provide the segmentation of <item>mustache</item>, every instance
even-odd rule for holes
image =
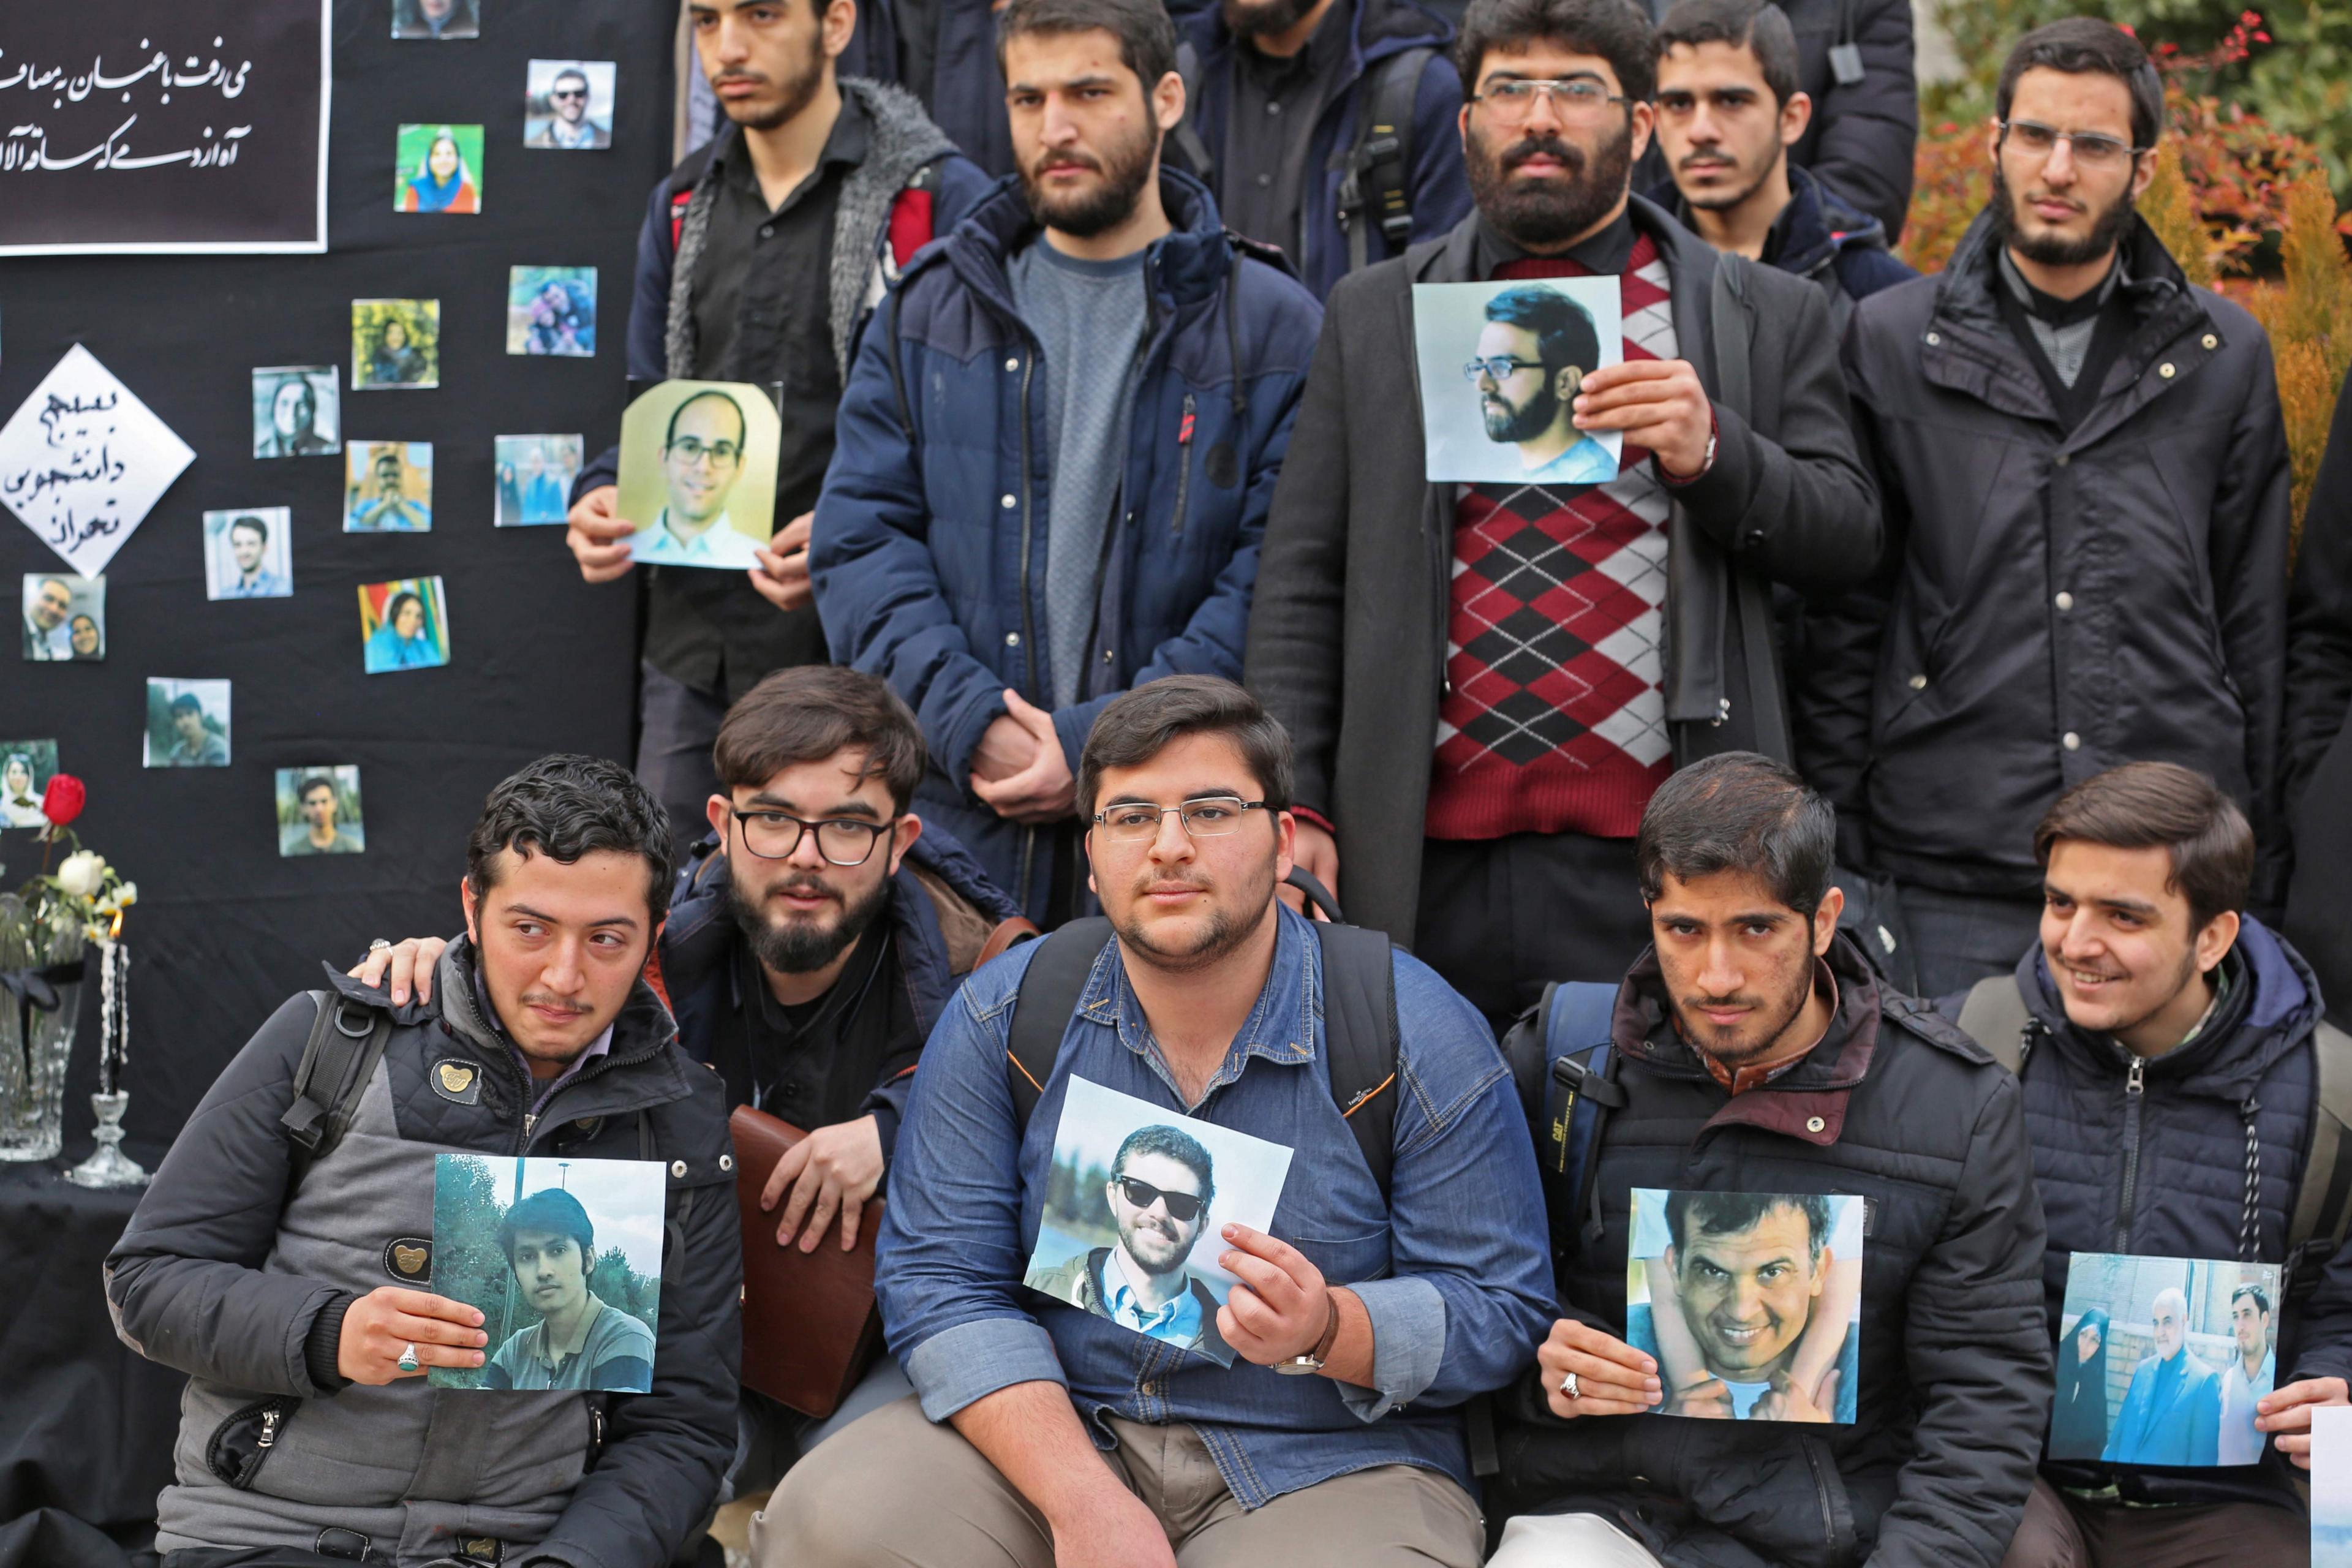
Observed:
[[[1033,167],[1033,174],[1042,174],[1049,165],[1077,168],[1097,173],[1102,172],[1103,166],[1098,159],[1078,149],[1073,148],[1046,153],[1040,156]]]
[[[1685,172],[1697,168],[1718,167],[1727,168],[1736,166],[1737,160],[1719,153],[1708,151],[1687,153],[1676,165],[1678,170]]]
[[[575,1016],[584,1016],[592,1010],[587,1006],[548,993],[526,993],[520,998],[522,1005],[566,1012]]]
[[[1740,1008],[1759,1009],[1764,1006],[1764,1000],[1758,996],[1743,994],[1735,994],[1728,996],[1693,995],[1685,999],[1684,1005],[1691,1010]]]
[[[766,897],[772,898],[781,895],[824,898],[838,903],[843,901],[843,894],[814,873],[799,872],[788,876],[768,889]]]
[[[725,85],[770,85],[770,79],[762,73],[730,68],[711,79],[712,89]]]
[[[1537,156],[1549,156],[1559,162],[1570,175],[1581,175],[1588,161],[1584,151],[1555,134],[1547,132],[1524,138],[1501,154],[1497,163],[1504,174],[1508,174]]]

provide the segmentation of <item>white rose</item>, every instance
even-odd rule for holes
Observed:
[[[57,872],[58,882],[62,890],[71,895],[85,899],[92,897],[102,884],[106,867],[103,858],[93,851],[80,850],[68,857]]]

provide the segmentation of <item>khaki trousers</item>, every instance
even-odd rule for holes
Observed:
[[[759,1568],[1055,1568],[1051,1535],[1042,1516],[952,1426],[929,1423],[909,1397],[863,1417],[812,1452],[790,1471],[751,1526],[750,1549]],[[1245,1512],[1234,1499],[1200,1439],[1188,1426],[1148,1426],[1112,1417],[1119,1446],[1103,1460],[1161,1521],[1181,1568],[1261,1568],[1286,1563],[1346,1563],[1351,1568],[1479,1568],[1485,1532],[1478,1510],[1462,1488],[1436,1471],[1391,1464],[1345,1474]]]
[[[2304,1515],[2288,1508],[2245,1503],[2158,1508],[2133,1508],[2073,1499],[2037,1479],[2002,1568],[2303,1568],[2310,1563],[2310,1524]]]

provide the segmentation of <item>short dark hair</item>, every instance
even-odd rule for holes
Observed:
[[[2268,1295],[2259,1284],[2252,1281],[2239,1284],[2232,1291],[2231,1300],[2233,1309],[2236,1302],[2242,1299],[2250,1298],[2256,1303],[2258,1313],[2267,1316],[2272,1312],[2272,1307]]]
[[[2077,784],[2059,797],[2036,827],[2033,852],[2045,872],[2056,843],[2066,838],[2122,849],[2165,848],[2172,868],[2165,890],[2182,892],[2189,905],[2192,936],[2221,913],[2243,910],[2250,898],[2256,856],[2253,834],[2242,809],[2207,775],[2173,763],[2137,762],[2113,768]]]
[[[543,854],[561,864],[575,864],[587,854],[608,851],[636,855],[646,862],[648,910],[654,923],[665,918],[669,903],[672,839],[666,809],[633,774],[615,763],[583,755],[559,753],[541,758],[502,781],[490,791],[467,845],[467,881],[478,900],[496,885],[491,864],[503,850]]]
[[[1656,56],[1662,61],[1675,47],[1719,42],[1749,51],[1778,106],[1784,106],[1801,88],[1799,54],[1792,26],[1780,5],[1769,0],[1677,0],[1660,22],[1656,35]]]
[[[1996,89],[1996,119],[2008,121],[2017,82],[2028,69],[2048,68],[2072,75],[2105,74],[2123,81],[2130,96],[2132,141],[2137,148],[2153,148],[2160,133],[2165,111],[2162,83],[2144,47],[2132,35],[2101,18],[2075,15],[2028,32],[2015,43],[2000,72]]]
[[[594,1256],[593,1225],[583,1206],[569,1191],[560,1187],[541,1190],[527,1196],[509,1209],[500,1223],[498,1237],[499,1250],[512,1267],[514,1243],[519,1232],[529,1231],[566,1236],[577,1241],[582,1255],[583,1277],[591,1268]]]
[[[395,626],[404,605],[407,604],[414,604],[422,608],[423,603],[419,595],[410,590],[402,590],[392,595],[385,605],[382,624]]]
[[[879,677],[839,666],[806,665],[778,670],[765,677],[730,708],[719,728],[712,753],[715,772],[723,789],[757,788],[787,766],[825,759],[848,747],[860,747],[866,752],[863,776],[883,778],[897,813],[904,814],[925,771],[927,751],[918,722],[905,703]]]
[[[1082,821],[1092,818],[1102,775],[1106,769],[1142,765],[1178,739],[1195,734],[1221,734],[1234,742],[1253,775],[1269,813],[1289,808],[1293,784],[1293,750],[1288,733],[1243,686],[1207,675],[1179,675],[1150,680],[1113,700],[1097,716],[1082,750],[1076,789],[1076,808]]]
[[[1453,52],[1465,99],[1475,94],[1487,54],[1521,52],[1538,42],[1549,42],[1606,60],[1617,77],[1621,92],[1633,101],[1649,101],[1654,95],[1656,48],[1650,19],[1629,0],[1471,0]]]
[[[302,781],[296,793],[296,799],[299,804],[316,789],[325,788],[340,799],[340,794],[332,780],[323,775],[311,775]]]
[[[1135,1130],[1122,1142],[1112,1162],[1111,1175],[1115,1179],[1123,1173],[1131,1156],[1139,1154],[1156,1155],[1176,1160],[1192,1171],[1202,1183],[1201,1197],[1205,1210],[1215,1192],[1212,1157],[1202,1144],[1180,1128],[1156,1123]]]
[[[1177,34],[1162,0],[1012,0],[996,16],[996,55],[1000,72],[1003,71],[1007,45],[1013,37],[1030,35],[1064,35],[1100,29],[1110,33],[1118,40],[1121,61],[1138,77],[1147,99],[1163,77],[1177,69]]]
[[[558,72],[551,82],[551,88],[559,85],[567,79],[578,79],[584,89],[590,87],[589,78],[584,70],[576,66],[565,68]]]
[[[1597,366],[1600,350],[1597,331],[1591,313],[1576,300],[1556,289],[1538,283],[1525,283],[1501,292],[1488,300],[1485,311],[1487,321],[1517,326],[1535,335],[1543,370],[1548,379],[1564,366],[1574,365],[1587,371]]]
[[[1835,816],[1831,805],[1789,767],[1755,752],[1729,752],[1704,759],[1674,773],[1653,795],[1643,815],[1636,843],[1637,873],[1645,900],[1661,898],[1667,875],[1685,882],[1724,871],[1740,871],[1759,879],[1776,900],[1809,918],[1817,910],[1828,889],[1835,853]]]
[[[740,404],[730,394],[714,389],[706,389],[695,393],[680,402],[673,410],[666,429],[664,450],[667,451],[675,441],[677,426],[684,411],[698,402],[713,399],[725,402],[738,416],[739,426],[744,439],[748,440],[748,421]]]
[[[201,701],[194,693],[182,693],[174,698],[170,704],[169,712],[174,716],[185,712],[194,712],[202,716],[203,710]]]
[[[242,528],[249,528],[257,531],[265,544],[268,539],[268,529],[266,521],[257,516],[247,514],[236,517],[229,524],[226,531],[231,534]]]
[[[1811,1254],[1816,1264],[1829,1240],[1832,1222],[1827,1198],[1818,1194],[1756,1194],[1678,1190],[1668,1193],[1664,1213],[1670,1238],[1682,1262],[1686,1234],[1735,1235],[1752,1230],[1772,1210],[1790,1207],[1800,1213],[1808,1225]]]

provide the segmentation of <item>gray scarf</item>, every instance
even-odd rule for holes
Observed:
[[[850,349],[861,316],[897,274],[886,234],[892,204],[912,177],[954,150],[951,143],[926,115],[914,95],[896,86],[845,76],[838,84],[845,97],[854,97],[866,114],[870,129],[869,154],[845,178],[837,205],[828,289],[829,319],[838,373],[846,381]],[[698,345],[692,310],[693,280],[707,237],[719,169],[742,134],[732,123],[725,127],[694,187],[682,222],[668,300],[665,339],[667,374],[672,379],[692,377]]]

